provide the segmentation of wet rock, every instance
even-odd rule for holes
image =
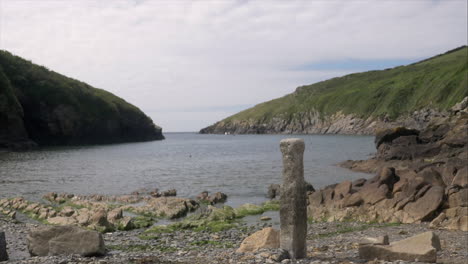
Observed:
[[[244,239],[239,247],[236,252],[240,253],[249,252],[254,252],[260,249],[265,248],[280,248],[280,232],[270,227],[260,230]]]
[[[408,261],[415,261],[436,263],[436,251],[441,249],[439,238],[432,232],[427,232],[400,241],[394,242],[387,246],[383,245],[364,245],[359,247],[359,257],[366,260],[372,260],[376,259],[388,261],[395,261],[399,260]]]
[[[32,231],[28,234],[27,241],[28,249],[32,257],[33,256],[45,256],[78,254],[85,257],[92,256],[99,256],[105,254],[105,250],[104,241],[101,234],[95,231],[91,231],[72,226],[56,226],[52,227],[43,227]]]
[[[112,223],[113,224],[117,223],[119,220],[123,218],[123,210],[121,208],[117,208],[115,209],[114,209],[109,212],[108,211],[107,218],[108,222]]]
[[[5,234],[4,232],[0,231],[0,262],[3,261],[7,261],[8,259],[8,255],[6,245],[7,245],[6,241]]]

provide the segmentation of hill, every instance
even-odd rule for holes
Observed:
[[[260,104],[227,118],[201,130],[200,133],[251,133],[255,134],[266,133],[331,133],[354,134],[373,134],[376,130],[390,126],[401,125],[422,129],[432,116],[440,115],[468,95],[468,46],[463,46],[440,55],[409,65],[384,70],[356,73],[320,82],[310,85],[298,87],[296,91],[283,97]]]
[[[153,140],[164,139],[161,128],[155,125],[149,117],[136,107],[128,103],[124,100],[104,90],[95,88],[85,83],[67,77],[25,60],[6,51],[0,51],[0,148],[21,148],[33,146],[37,144],[41,146],[60,145],[95,144]]]

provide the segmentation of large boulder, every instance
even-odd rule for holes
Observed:
[[[261,230],[251,235],[244,239],[239,248],[236,252],[240,253],[249,252],[254,252],[260,249],[265,248],[280,248],[280,232],[270,227]]]
[[[6,261],[8,260],[8,256],[6,248],[6,241],[5,234],[4,232],[0,232],[0,262],[2,261]]]
[[[52,227],[44,227],[30,231],[27,237],[27,241],[28,249],[32,257],[33,256],[66,255],[77,254],[85,257],[105,255],[105,247],[103,238],[101,234],[95,231],[86,230],[73,226],[54,226]]]
[[[387,129],[379,131],[376,132],[376,134],[374,142],[376,146],[378,149],[380,145],[384,143],[391,143],[391,142],[399,137],[404,136],[419,135],[419,131],[414,129],[408,129],[404,127],[396,127],[398,128],[391,129]]]
[[[439,186],[432,186],[418,199],[414,202],[409,203],[402,209],[412,217],[412,221],[423,221],[432,220],[432,218],[437,209],[441,206],[444,196],[444,188]]]
[[[376,259],[388,261],[395,261],[399,260],[408,261],[415,261],[436,263],[436,251],[441,249],[440,241],[437,235],[432,232],[426,232],[400,241],[394,242],[387,246],[383,245],[364,245],[359,247],[359,257],[366,260],[374,260]]]

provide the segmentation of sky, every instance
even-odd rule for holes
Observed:
[[[197,131],[239,111],[292,92],[299,86],[354,72],[387,68],[414,62],[467,44],[467,0],[369,1],[313,1],[276,1],[270,0],[244,1],[122,0],[0,0],[0,48],[60,73],[114,93],[140,108],[165,132],[186,131]]]

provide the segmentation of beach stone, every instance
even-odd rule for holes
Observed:
[[[352,182],[350,181],[343,181],[336,186],[334,191],[335,193],[335,199],[343,199],[346,195],[350,193],[352,186]]]
[[[434,186],[428,189],[424,195],[414,202],[410,202],[404,206],[403,210],[407,213],[416,221],[427,221],[434,213],[438,209],[441,204],[443,200],[444,194],[444,188],[440,186]]]
[[[172,196],[176,196],[177,194],[177,193],[176,189],[169,189],[171,190],[163,191],[161,194],[161,196],[165,197]]]
[[[466,166],[457,171],[457,173],[453,179],[452,184],[453,185],[457,185],[467,189],[468,185],[468,167]]]
[[[268,248],[279,248],[280,244],[280,235],[278,231],[270,227],[268,227],[254,233],[243,240],[240,246],[236,251],[237,253],[254,252],[258,251],[259,249]]]
[[[73,226],[54,226],[52,227],[42,227],[38,229],[30,231],[27,237],[27,241],[28,249],[32,257],[33,256],[39,256],[66,255],[77,254],[85,257],[105,255],[105,247],[103,238],[101,234],[95,231],[86,230]]]
[[[1,231],[0,232],[0,261],[6,261],[8,260],[8,256],[6,246],[6,242],[5,233]]]
[[[449,207],[468,207],[468,188],[463,188],[457,192],[450,194],[448,198]]]
[[[48,223],[55,225],[73,225],[77,223],[77,220],[71,217],[55,216],[57,217],[52,217],[47,219]]]
[[[272,199],[276,198],[278,197],[279,199],[281,186],[280,184],[271,184],[268,188],[267,194],[267,198]]]
[[[391,243],[390,245],[364,245],[359,247],[359,258],[367,260],[372,260],[376,259],[388,261],[398,261],[396,260],[425,262],[436,263],[436,251],[441,249],[440,241],[437,235],[432,232],[426,232],[400,241]]]
[[[281,188],[280,209],[280,224],[281,228],[280,235],[280,240],[281,248],[287,251],[292,259],[305,258],[306,256],[307,213],[306,188],[304,179],[303,156],[305,145],[303,139],[292,138],[290,139],[285,139],[280,142],[280,147],[283,157],[283,183]]]
[[[116,208],[108,212],[107,217],[108,222],[112,223],[113,224],[117,223],[119,220],[123,218],[123,210],[120,208]]]
[[[389,245],[389,239],[388,235],[383,235],[385,236],[373,237],[366,237],[362,239],[359,243],[361,245]]]

